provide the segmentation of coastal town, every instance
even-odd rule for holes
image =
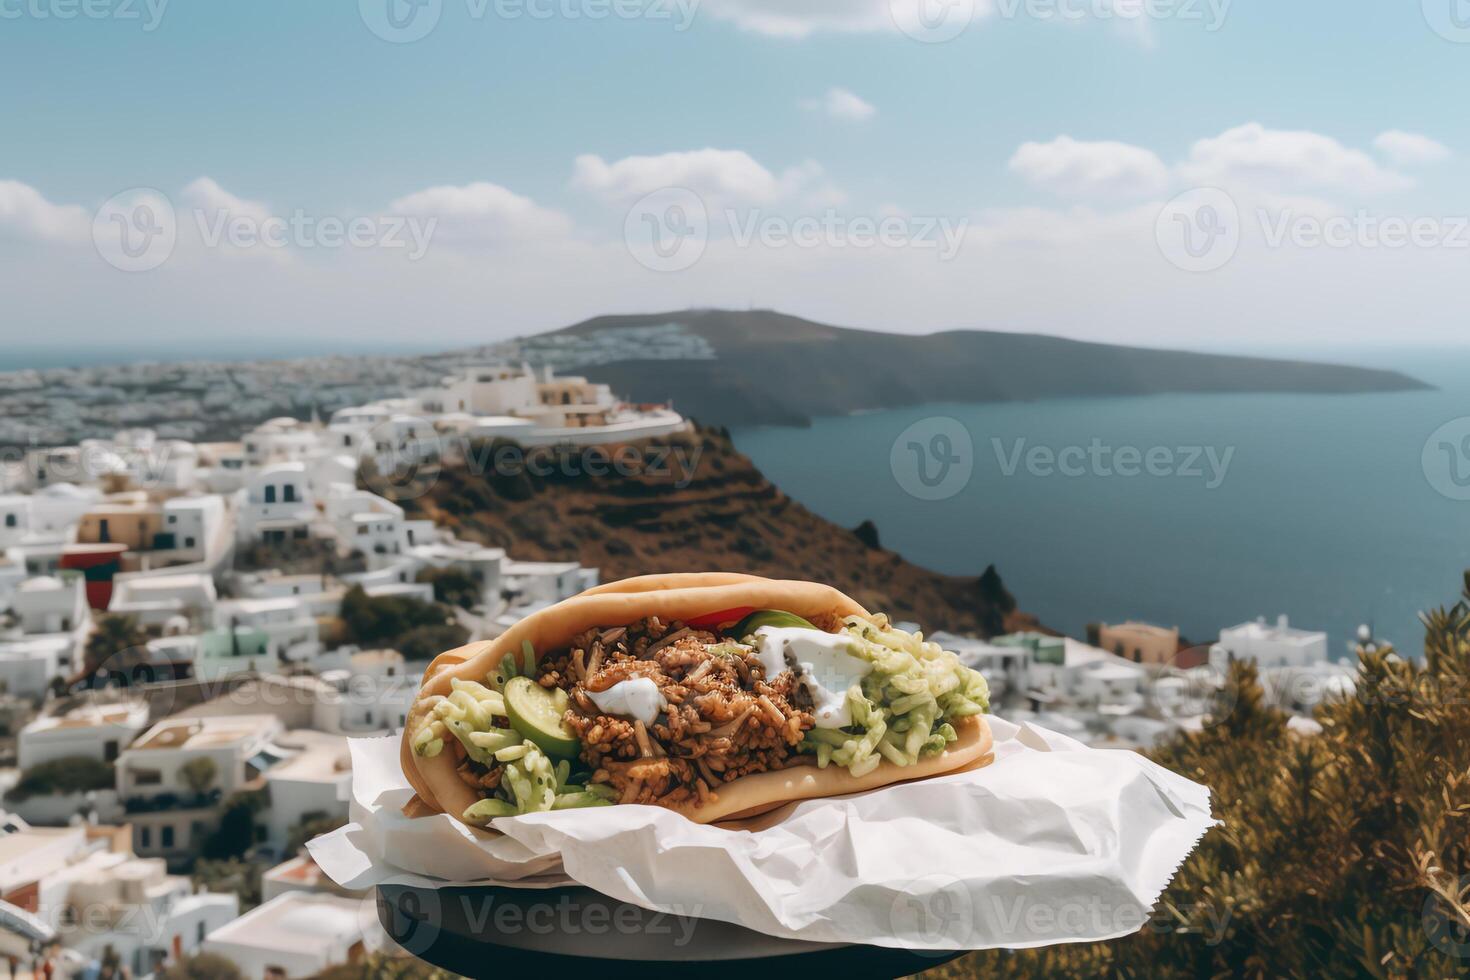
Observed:
[[[452,461],[467,445],[494,440],[526,446],[612,446],[684,432],[690,424],[669,405],[626,404],[609,387],[557,369],[596,358],[573,336],[537,349],[536,367],[511,359],[404,364],[371,377],[301,369],[298,397],[259,374],[253,390],[234,372],[229,390],[180,366],[166,425],[157,411],[130,413],[118,387],[89,400],[83,373],[65,398],[8,383],[6,440],[22,445],[0,474],[0,955],[17,971],[47,960],[70,976],[104,964],[138,978],[204,953],[226,958],[246,977],[308,976],[392,946],[375,926],[372,896],[343,890],[318,871],[303,843],[350,820],[351,739],[400,733],[428,660],[447,648],[497,636],[521,617],[599,583],[599,570],[576,563],[520,560],[511,549],[486,547],[408,514],[382,483],[385,476]],[[1307,735],[1316,704],[1354,691],[1355,669],[1329,656],[1326,634],[1292,626],[1284,616],[1223,629],[1214,643],[1189,645],[1175,628],[1136,622],[1093,625],[1081,639],[1036,631],[984,638],[946,632],[943,623],[911,624],[986,675],[994,712],[1104,748],[1145,749],[1176,731],[1208,726],[1229,659],[1255,660],[1269,698]],[[698,357],[689,336],[655,330],[628,342],[667,345],[672,357]],[[171,368],[153,366],[146,382],[157,387]],[[220,419],[240,421],[233,438],[222,438]]]

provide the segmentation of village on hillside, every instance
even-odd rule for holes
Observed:
[[[337,409],[327,418],[276,417],[242,432],[236,441],[194,442],[141,428],[18,452],[0,476],[0,958],[24,964],[44,950],[74,970],[107,961],[140,978],[199,952],[224,956],[249,977],[308,976],[385,944],[372,925],[371,896],[345,892],[317,871],[303,842],[349,820],[350,738],[400,733],[428,660],[446,648],[497,636],[519,618],[598,583],[599,571],[573,562],[528,562],[407,516],[366,474],[414,473],[476,440],[502,440],[524,446],[614,446],[684,431],[688,423],[669,406],[625,404],[608,388],[549,368],[463,366],[435,386]],[[1098,624],[1085,640],[1036,632],[980,639],[944,632],[942,623],[919,624],[989,680],[994,710],[1013,721],[1033,721],[1101,748],[1144,749],[1177,729],[1202,727],[1230,657],[1256,660],[1272,699],[1304,727],[1322,698],[1352,691],[1353,669],[1329,658],[1325,634],[1291,627],[1284,618],[1232,627],[1203,648],[1182,645],[1178,630],[1142,623]]]

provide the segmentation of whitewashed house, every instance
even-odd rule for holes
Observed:
[[[576,562],[546,562],[507,560],[503,566],[504,589],[513,594],[513,603],[558,602],[588,588],[586,570]]]
[[[123,700],[110,702],[89,699],[65,712],[37,717],[25,726],[18,735],[18,763],[22,770],[56,759],[85,757],[111,763],[147,727],[149,715],[147,704],[143,701]]]
[[[133,848],[140,854],[179,859],[197,853],[203,839],[217,827],[221,800],[255,782],[290,754],[272,744],[285,730],[276,716],[259,714],[216,717],[175,717],[156,724],[119,755],[115,768],[117,794],[127,810],[133,830]],[[195,782],[202,772],[210,776],[201,787]]]
[[[110,947],[134,977],[152,975],[164,963],[197,953],[206,935],[238,917],[238,899],[234,895],[196,891],[188,877],[169,875],[163,861],[136,858],[116,828],[98,827],[32,828],[10,817],[0,827],[0,898],[52,927],[56,940],[83,962],[96,963]]]
[[[265,773],[270,805],[261,815],[266,831],[266,842],[279,853],[284,851],[291,831],[309,817],[328,817],[346,820],[350,798],[351,762],[346,738],[340,735],[308,730],[295,730],[278,737],[273,744],[290,755]]]
[[[318,515],[305,464],[301,462],[282,462],[268,465],[250,474],[242,491],[237,513],[238,533],[243,540],[280,543],[290,540],[303,540],[309,537]]]
[[[277,417],[262,423],[242,437],[243,454],[247,466],[262,469],[278,463],[305,461],[323,447],[321,430],[306,422],[288,417]]]
[[[1324,632],[1304,630],[1290,626],[1287,616],[1281,615],[1274,624],[1268,624],[1264,617],[1238,626],[1221,630],[1219,641],[1211,647],[1209,656],[1211,667],[1223,671],[1231,658],[1253,660],[1261,669],[1277,667],[1301,667],[1325,661],[1327,657],[1327,636]]]
[[[20,584],[10,598],[8,623],[0,633],[0,682],[10,694],[31,698],[41,697],[55,678],[67,676],[80,665],[84,644],[92,624],[82,579],[78,576],[65,579],[44,576],[28,579]]]
[[[277,597],[279,598],[223,600],[216,605],[215,626],[225,630],[257,630],[267,635],[271,655],[284,662],[301,663],[310,662],[321,650],[318,623],[311,611],[311,606],[300,597]]]
[[[115,576],[113,592],[108,607],[109,612],[133,616],[141,625],[162,628],[173,619],[183,618],[194,630],[213,623],[218,599],[213,577],[204,573],[160,574],[121,573]]]
[[[202,947],[203,951],[221,956],[234,963],[246,980],[275,980],[282,977],[310,977],[330,967],[357,959],[364,949],[360,901],[331,894],[291,890],[279,895],[208,935]]]

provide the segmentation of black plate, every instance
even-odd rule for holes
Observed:
[[[749,980],[799,973],[814,978],[837,971],[845,978],[890,978],[911,975],[955,959],[961,952],[915,952],[854,944],[822,944],[775,938],[722,921],[652,912],[608,897],[582,886],[545,889],[465,888],[428,889],[386,883],[377,889],[378,917],[389,935],[409,952],[430,963],[474,979],[556,975],[545,971],[590,969],[596,977],[635,971],[640,980],[687,975],[697,968],[699,980],[729,976]]]

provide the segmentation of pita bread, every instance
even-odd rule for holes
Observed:
[[[528,641],[538,658],[566,648],[572,638],[586,630],[630,623],[654,615],[666,621],[686,620],[716,611],[745,607],[781,609],[808,618],[824,615],[870,615],[861,606],[835,588],[811,582],[767,579],[732,573],[686,573],[674,575],[650,575],[599,586],[526,617],[497,639],[468,645],[440,655],[430,665],[402,737],[400,751],[404,772],[425,807],[457,817],[480,797],[457,776],[454,756],[446,751],[431,759],[414,755],[409,743],[427,708],[426,697],[451,693],[451,678],[483,682],[507,653],[519,652]],[[873,772],[857,778],[841,767],[808,765],[745,776],[719,787],[717,800],[681,810],[688,818],[702,823],[753,816],[797,800],[848,794],[962,769],[987,758],[993,741],[983,717],[973,716],[954,723],[959,738],[940,753],[903,768],[885,759]]]

